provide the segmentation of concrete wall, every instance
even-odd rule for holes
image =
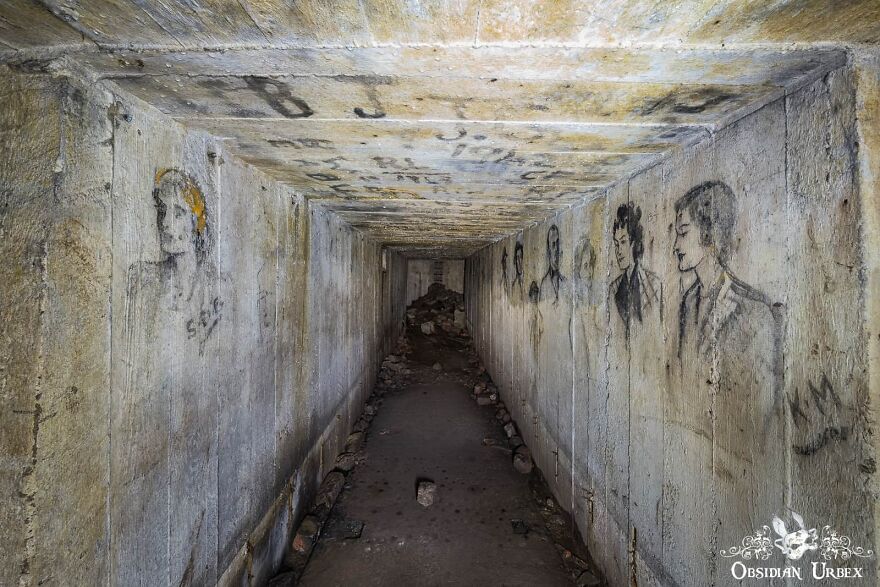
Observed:
[[[880,406],[880,312],[880,50],[875,49],[870,51],[862,50],[854,56],[856,87],[856,115],[858,127],[859,155],[859,200],[862,216],[861,232],[863,237],[863,278],[865,287],[864,314],[867,322],[866,345],[866,355],[868,386],[868,406]],[[875,525],[874,542],[874,553],[880,552],[880,533],[877,529],[880,518],[880,500],[875,499],[873,504]],[[873,474],[868,488],[874,496],[880,495],[880,478]],[[875,441],[873,455],[874,462],[878,461],[880,448]]]
[[[794,510],[821,535],[825,524],[852,538],[852,545],[875,549],[876,450],[871,437],[867,339],[876,337],[876,313],[866,308],[866,275],[873,275],[871,241],[863,241],[862,224],[870,214],[876,232],[876,189],[860,179],[856,113],[860,112],[861,135],[876,134],[876,69],[862,71],[859,105],[852,68],[838,69],[723,129],[710,138],[613,187],[599,197],[479,251],[467,260],[466,301],[478,348],[547,480],[569,509],[612,585],[735,585],[730,568],[736,559],[752,566],[785,566],[779,549],[766,564],[721,555],[765,526],[776,540],[772,519],[778,514],[792,530]],[[832,560],[831,566],[861,567],[866,579],[850,579],[849,584],[876,585],[878,559],[854,556],[850,561]],[[824,560],[814,551],[798,562],[806,584],[813,584],[811,562]],[[701,184],[691,206],[682,197]],[[875,145],[861,159],[877,159]]]
[[[443,260],[443,283],[447,289],[463,294],[464,264],[464,260]]]
[[[4,260],[0,269],[0,394],[1,508],[0,584],[111,584],[115,585],[254,584],[264,581],[280,561],[291,526],[337,453],[370,390],[379,362],[399,328],[403,307],[405,270],[402,259],[392,254],[383,273],[381,248],[322,209],[309,207],[299,195],[239,161],[207,134],[189,131],[110,85],[87,85],[62,76],[26,75],[6,70],[0,88],[0,195],[0,244]]]
[[[429,286],[436,282],[441,283],[448,289],[461,293],[463,292],[464,260],[447,259],[439,261],[428,259],[410,259],[407,263],[407,304],[427,293]],[[439,278],[437,274],[438,262],[440,271]]]
[[[407,291],[406,298],[408,306],[414,300],[426,294],[430,285],[434,283],[433,266],[433,260],[427,259],[411,259],[407,261]]]

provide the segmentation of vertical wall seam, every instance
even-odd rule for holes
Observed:
[[[279,472],[278,457],[278,369],[281,367],[278,354],[279,320],[279,306],[281,302],[280,289],[280,262],[282,246],[280,236],[283,225],[285,232],[287,228],[286,217],[277,185],[273,185],[273,192],[275,196],[276,215],[275,252],[275,297],[274,320],[273,355],[274,368],[273,373],[273,472],[276,480]],[[277,483],[273,479],[273,486]],[[283,241],[286,245],[287,238]]]
[[[167,423],[166,468],[167,466],[166,489],[167,506],[166,511],[166,584],[171,587],[171,541],[172,483],[173,426],[174,428],[173,407],[175,384],[176,351],[174,352],[175,343],[173,340],[170,361],[170,372],[167,404],[168,408]],[[169,277],[170,291],[175,292],[175,272],[171,271]],[[172,214],[172,222],[176,224],[177,218]]]
[[[109,331],[109,357],[108,372],[109,376],[108,395],[108,416],[107,420],[108,440],[107,460],[108,482],[107,491],[105,499],[105,525],[107,533],[108,557],[108,571],[106,585],[110,586],[113,575],[113,536],[112,502],[111,498],[113,474],[112,462],[113,438],[112,434],[113,416],[113,384],[114,344],[113,329],[114,325],[113,312],[115,261],[115,236],[114,195],[116,188],[115,174],[116,168],[116,129],[118,109],[118,98],[115,94],[111,94],[112,103],[108,111],[111,130],[110,142],[111,156],[111,170],[109,198],[110,218],[110,259],[111,265],[108,307]]]
[[[791,423],[787,413],[788,409],[785,392],[785,344],[787,337],[787,321],[783,321],[785,330],[782,334],[782,387],[779,391],[782,395],[783,425],[783,434],[785,446],[784,455],[784,463],[785,469],[783,493],[783,505],[790,510],[792,506],[792,499],[793,489],[792,485],[793,471],[793,464],[791,451],[792,445],[792,436]],[[784,180],[786,203],[786,214],[791,221],[791,195],[789,181],[789,132],[788,115],[789,99],[787,94],[782,98],[783,114],[784,148],[783,158],[784,166]],[[790,292],[786,291],[786,307],[789,303],[788,296]]]
[[[554,484],[559,491],[559,459],[560,445],[562,441],[560,432],[561,430],[560,414],[561,390],[554,384],[554,388],[556,399],[556,418],[555,429],[550,436],[554,441],[555,445],[554,458],[555,456],[555,477]],[[558,213],[551,222],[558,227],[559,222],[562,214]],[[492,277],[492,272],[490,269],[489,274],[489,282],[494,284]],[[493,344],[493,357],[496,353]],[[570,329],[569,331],[569,343],[570,341]],[[495,265],[490,263],[490,267]],[[561,267],[559,270],[561,276]]]
[[[214,565],[215,579],[219,580],[221,572],[220,565],[221,540],[220,535],[220,465],[221,429],[223,409],[221,387],[221,380],[215,377],[216,421],[215,444],[216,448],[215,453],[216,464],[215,509],[214,516],[215,526]],[[223,206],[222,165],[217,165],[215,169],[216,179],[217,209],[217,232],[216,241],[217,245],[214,250],[218,278],[217,285],[219,295],[223,280],[221,265],[221,254],[219,245],[222,241],[223,236],[221,232],[223,225],[222,218]],[[220,349],[223,349],[221,338],[226,328],[220,328],[217,336],[218,364],[220,360]],[[223,144],[219,147],[220,155],[218,161],[223,161]]]
[[[575,402],[577,381],[576,370],[577,329],[575,326],[577,313],[576,300],[576,292],[577,284],[573,282],[569,286],[570,306],[569,329],[569,338],[571,354],[570,368],[570,392],[569,415],[570,434],[569,457],[569,469],[570,481],[569,488],[570,512],[574,518],[576,501],[575,494],[575,443],[576,439],[575,424]],[[579,273],[580,269],[575,267],[575,276]],[[573,530],[577,527],[576,521]]]
[[[660,404],[661,424],[660,429],[661,433],[662,459],[661,463],[659,517],[658,523],[660,527],[660,537],[659,544],[661,568],[666,560],[666,535],[665,522],[667,518],[666,513],[666,480],[667,446],[665,434],[667,430],[666,421],[666,405],[669,392],[669,372],[666,361],[663,361],[664,373],[662,381],[664,385],[661,391],[662,395]],[[664,166],[661,170],[661,193],[666,194],[667,181],[671,170],[669,166]],[[669,344],[665,322],[661,321],[664,354]],[[665,294],[661,291],[661,314],[666,311],[668,300],[668,288]]]
[[[481,25],[481,20],[483,4],[483,0],[480,0],[477,9],[475,30],[474,31],[474,39],[473,44],[476,48],[480,45],[479,38],[480,29]]]
[[[376,42],[375,38],[373,34],[371,25],[365,9],[362,0],[358,0],[358,6],[364,23],[364,27],[369,35],[371,44],[376,47]]]
[[[866,135],[872,127],[876,129],[878,122],[877,114],[880,110],[876,105],[872,106],[867,96],[880,79],[880,51],[875,50],[858,55],[858,59],[850,51],[848,65],[854,70],[855,90],[855,130],[857,143],[855,188],[858,194],[861,219],[859,235],[861,243],[860,255],[865,289],[862,302],[862,314],[864,318],[867,343],[864,352],[866,368],[865,412],[861,425],[869,428],[875,421],[877,392],[878,386],[876,379],[878,360],[876,362],[878,334],[876,330],[877,291],[871,286],[876,282],[877,264],[878,195],[877,158],[880,154]],[[861,450],[869,452],[868,462],[874,461],[877,451],[877,443],[866,438]],[[874,534],[875,552],[880,551],[876,546],[880,540],[880,526],[877,522],[878,506],[875,499],[874,512]],[[866,487],[873,496],[878,495],[878,477],[876,471],[866,482]]]
[[[48,269],[49,247],[48,237],[43,238],[39,270],[40,270],[40,291],[38,297],[38,303],[41,322],[38,328],[37,343],[37,365],[34,386],[34,402],[30,462],[25,468],[22,475],[23,496],[25,500],[25,556],[22,566],[22,579],[26,579],[25,585],[33,585],[33,570],[36,553],[36,528],[35,519],[37,514],[36,497],[37,489],[36,480],[39,448],[38,447],[39,430],[42,419],[42,407],[41,403],[45,362],[45,333],[42,319],[45,315],[48,303]]]
[[[719,509],[717,483],[717,400],[720,387],[720,367],[721,359],[717,339],[712,347],[710,407],[711,461],[711,475],[710,479],[711,487],[712,518],[713,530],[710,537],[711,545],[709,552],[709,568],[710,586],[714,587],[717,583],[717,558],[720,522],[718,514]],[[717,134],[713,134],[707,145],[713,168],[717,170]],[[713,328],[718,325],[713,324]]]
[[[636,530],[632,524],[632,481],[631,477],[632,465],[632,430],[633,426],[632,415],[633,392],[632,385],[632,354],[628,332],[625,341],[627,367],[626,371],[628,400],[627,405],[627,470],[626,503],[628,541],[631,545],[631,551],[629,564],[630,570],[630,581],[632,585],[636,585]],[[626,197],[628,205],[632,203],[631,194],[631,177],[626,182]],[[612,211],[606,211],[610,218]]]
[[[22,489],[21,496],[24,500],[24,557],[21,564],[19,582],[24,585],[33,585],[34,560],[36,556],[36,529],[35,518],[37,514],[36,499],[36,476],[37,472],[39,427],[42,420],[42,406],[41,402],[45,361],[45,332],[44,323],[48,302],[48,276],[49,238],[45,230],[41,236],[40,257],[38,266],[39,276],[39,286],[37,301],[40,316],[36,341],[36,350],[37,358],[35,371],[31,446],[29,460],[22,472],[21,483]],[[60,201],[58,174],[63,171],[63,164],[65,133],[62,90],[57,90],[59,133],[58,154],[53,178],[52,197],[55,202]],[[52,221],[48,218],[47,224]]]
[[[600,393],[604,395],[604,406],[603,410],[605,423],[605,434],[603,450],[603,472],[603,493],[602,500],[608,516],[608,499],[609,485],[608,480],[609,458],[609,422],[608,405],[610,396],[609,385],[610,363],[608,355],[611,342],[611,308],[608,299],[611,276],[611,269],[608,260],[611,253],[609,243],[606,248],[608,230],[611,228],[610,211],[611,190],[605,190],[604,197],[606,201],[603,228],[603,259],[605,259],[605,271],[603,303],[604,307],[605,327],[604,348],[602,352],[604,357],[603,362],[604,377],[600,385]]]

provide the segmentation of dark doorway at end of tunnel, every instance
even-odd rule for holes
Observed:
[[[407,309],[407,328],[393,353],[383,363],[374,393],[382,404],[366,431],[366,440],[357,456],[358,465],[347,475],[343,489],[322,531],[298,583],[309,587],[337,585],[603,585],[569,515],[554,500],[539,471],[530,464],[525,475],[513,464],[524,445],[499,393],[474,350],[465,323],[462,294],[434,285]]]

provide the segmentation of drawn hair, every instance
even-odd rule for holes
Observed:
[[[727,265],[730,256],[732,245],[732,233],[735,223],[735,196],[733,191],[726,183],[719,181],[708,181],[692,188],[680,198],[675,205],[676,215],[687,209],[691,220],[700,231],[700,241],[703,246],[714,247],[717,256],[722,265]]]
[[[613,233],[623,228],[628,234],[634,262],[638,262],[642,256],[644,251],[643,234],[643,228],[641,222],[641,207],[635,206],[632,202],[628,202],[619,206],[617,210],[616,218],[613,224]]]

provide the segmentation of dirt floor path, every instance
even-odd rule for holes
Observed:
[[[558,515],[542,490],[538,474],[524,475],[514,469],[508,442],[493,405],[477,406],[471,394],[479,365],[468,349],[468,337],[441,330],[427,336],[414,324],[408,328],[407,359],[394,357],[385,363],[395,377],[386,376],[381,408],[372,420],[356,469],[351,473],[314,550],[299,584],[311,587],[368,585],[405,587],[423,585],[465,585],[550,586],[574,584],[571,571],[563,565],[564,548],[555,544],[547,517]],[[433,503],[426,508],[417,501],[419,483],[434,484]]]

